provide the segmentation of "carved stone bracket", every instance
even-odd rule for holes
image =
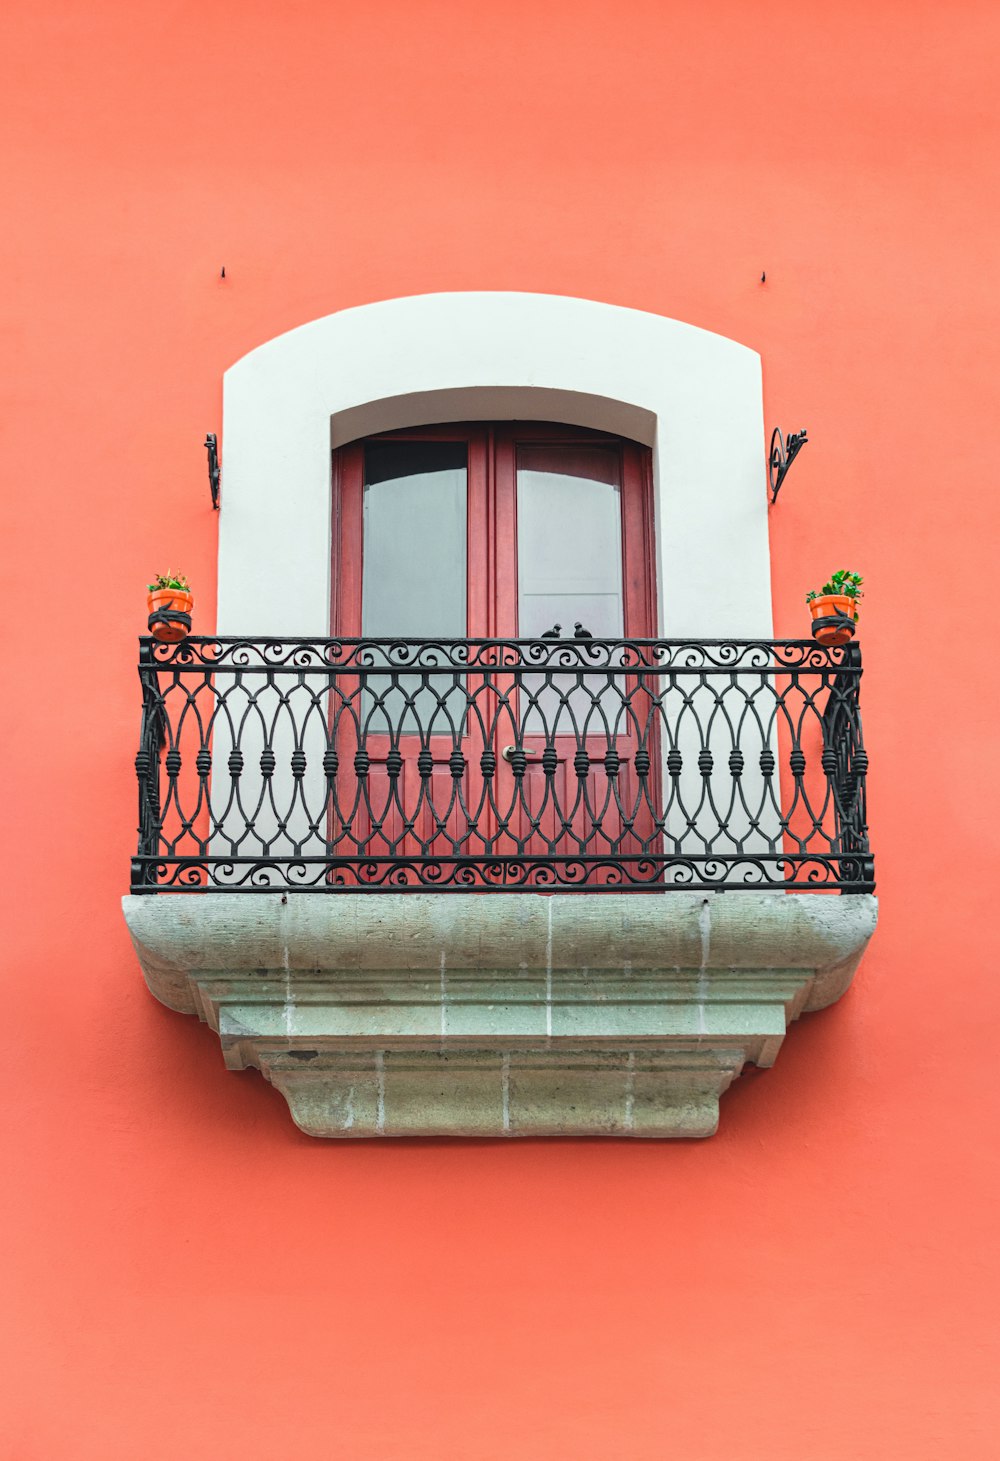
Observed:
[[[717,1127],[719,1098],[746,1063],[772,1065],[792,1019],[833,1002],[846,990],[876,924],[876,898],[774,893],[691,894],[673,891],[665,894],[405,894],[134,896],[123,899],[126,920],[151,992],[172,1009],[200,1015],[219,1035],[227,1067],[256,1067],[282,1092],[300,1129],[317,1137],[598,1135],[663,1137],[711,1135]]]

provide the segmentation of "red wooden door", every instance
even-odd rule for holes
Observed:
[[[619,860],[652,850],[658,757],[651,753],[650,738],[656,734],[646,681],[626,671],[627,656],[617,647],[623,639],[653,637],[654,615],[648,453],[635,443],[566,428],[523,426],[499,428],[496,434],[497,518],[511,530],[499,533],[498,596],[500,622],[513,623],[520,638],[545,637],[546,673],[524,677],[518,697],[519,736],[503,737],[498,798],[510,811],[499,849],[523,856],[554,859],[557,880],[601,885],[619,881]]]
[[[555,867],[557,881],[579,881],[587,858],[587,882],[616,881],[610,863],[651,849],[657,758],[650,742],[649,701],[638,677],[627,675],[607,643],[654,634],[653,565],[648,451],[633,443],[577,429],[533,423],[447,427],[393,433],[343,448],[334,455],[333,636],[424,640],[546,638],[543,661],[565,648],[568,665],[520,674],[464,672],[460,665],[423,683],[396,667],[338,682],[333,713],[339,778],[330,830],[332,856],[370,857],[373,879],[380,859],[441,860],[443,884],[460,858],[512,859]],[[478,884],[505,883],[508,875],[496,868],[477,875]],[[649,759],[649,774],[636,776],[636,753]]]
[[[488,586],[481,566],[487,555],[488,434],[485,430],[443,426],[432,431],[400,432],[352,444],[335,453],[332,620],[333,637],[362,637],[374,640],[418,639],[430,644],[487,635]],[[465,677],[460,671],[421,683],[419,672],[406,673],[406,652],[389,656],[373,655],[370,673],[349,672],[339,677],[331,700],[332,736],[339,754],[330,832],[331,855],[371,859],[371,867],[359,866],[358,881],[382,881],[386,871],[379,860],[474,857],[485,844],[469,835],[483,796],[479,773],[483,738],[467,714]],[[454,753],[459,746],[467,765],[455,776]]]

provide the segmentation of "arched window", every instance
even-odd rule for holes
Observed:
[[[445,424],[387,433],[352,443],[334,452],[331,630],[334,637],[415,641],[413,656],[424,663],[436,657],[435,644],[459,640],[619,641],[649,638],[655,634],[655,594],[649,449],[622,437],[552,422]],[[570,828],[583,817],[575,770],[581,753],[593,761],[602,850],[612,846],[638,854],[652,834],[650,789],[633,772],[637,750],[657,761],[647,698],[621,677],[561,672],[547,669],[512,679],[501,671],[422,677],[405,671],[369,676],[359,697],[337,694],[331,718],[342,764],[351,765],[360,743],[365,752],[365,851],[373,857],[388,846],[397,858],[463,850],[472,858],[484,837],[491,852],[570,856],[582,848]],[[330,846],[343,839],[343,816],[334,815]]]
[[[470,638],[559,637],[639,638],[656,634],[650,450],[628,439],[569,426],[533,421],[442,425],[383,434],[347,445],[334,453],[331,633],[372,637]]]

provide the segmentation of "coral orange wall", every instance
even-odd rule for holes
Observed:
[[[672,3],[668,0],[371,0],[206,0],[8,0],[0,23],[6,224],[0,232],[5,697],[4,894],[6,1141],[0,1245],[8,1275],[0,1455],[19,1461],[155,1461],[316,1454],[407,1461],[779,1458],[993,1458],[996,1454],[996,1018],[996,631],[992,589],[998,532],[997,381],[1000,376],[996,65],[1000,12],[993,3]],[[220,424],[221,372],[247,349],[313,316],[385,296],[459,288],[547,290],[638,306],[723,332],[762,352],[767,422],[811,433],[772,517],[776,629],[802,632],[804,591],[842,563],[867,574],[865,703],[882,926],[850,996],[795,1028],[773,1072],[746,1075],[725,1099],[719,1136],[703,1143],[321,1144],[295,1132],[281,1097],[257,1076],[225,1073],[214,1035],[154,1003],[143,987],[119,911],[135,829],[136,649],[148,573],[185,569],[198,586],[197,627],[212,629],[215,539],[201,439]]]

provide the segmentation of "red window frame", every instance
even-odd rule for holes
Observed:
[[[653,638],[656,631],[655,566],[650,452],[628,439],[555,423],[461,423],[388,432],[351,443],[335,451],[333,466],[333,557],[331,575],[331,633],[334,638],[362,637],[364,450],[367,441],[468,442],[467,595],[466,638],[506,639],[517,637],[517,449],[520,444],[612,447],[619,452],[621,471],[623,624],[625,639]],[[406,832],[397,809],[379,823],[378,838],[397,838],[403,851],[435,836],[426,808],[412,834]],[[420,736],[407,734],[399,738],[402,760],[400,805],[415,806],[421,800],[412,781]],[[496,804],[509,806],[519,800],[513,773],[497,744]],[[556,830],[528,833],[524,806],[507,829],[515,844],[519,837],[551,851]],[[430,776],[440,784],[436,804],[447,804],[449,744],[444,736]],[[371,736],[367,745],[373,776],[379,775],[389,750],[389,739]],[[566,777],[572,779],[572,749],[563,749],[557,774],[564,779],[561,805],[573,804]],[[632,746],[623,745],[622,788],[629,790]],[[652,807],[642,811],[635,835],[648,836],[652,829]],[[658,800],[659,756],[655,753],[649,789]],[[485,838],[496,834],[493,816],[488,810],[479,831]],[[526,770],[527,786],[543,773],[535,760]],[[530,733],[523,737],[528,756],[541,756]],[[482,745],[466,747],[470,765],[477,764]],[[497,845],[494,855],[509,855],[516,848]],[[609,881],[605,871],[595,879],[595,885]],[[440,837],[447,843],[449,832],[442,827]]]
[[[621,472],[624,637],[651,638],[656,635],[656,606],[651,463],[649,449],[633,441],[584,428],[539,422],[459,423],[392,431],[348,444],[333,453],[333,517],[331,583],[331,636],[360,637],[362,628],[364,446],[367,440],[468,442],[467,638],[517,637],[517,548],[516,451],[519,443],[615,447],[620,452]]]

